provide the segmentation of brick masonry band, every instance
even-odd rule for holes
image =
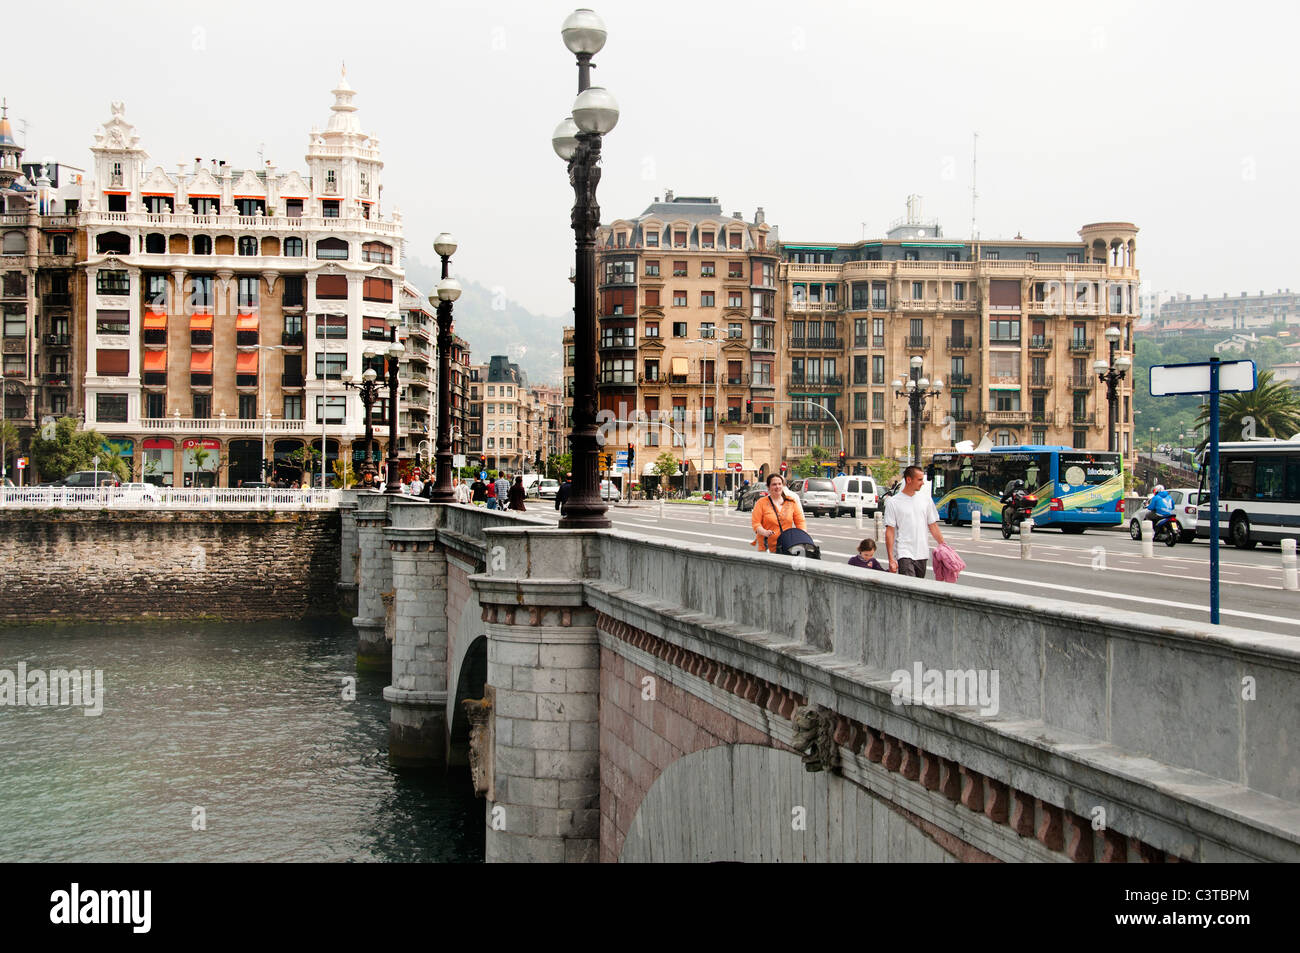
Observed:
[[[241,620],[276,618],[289,619],[328,616],[337,613],[340,528],[338,512],[117,511],[13,511],[0,512],[0,619],[11,622],[78,621],[137,621],[143,618]]]
[[[657,686],[656,712],[647,728],[659,735],[663,757],[619,759],[618,749],[645,750],[646,744],[633,745],[631,699],[641,692],[643,677],[662,678],[611,652],[602,651],[601,765],[602,861],[616,860],[635,813],[655,779],[674,759],[717,744],[760,744],[789,750],[788,746],[674,685]],[[860,757],[969,809],[1076,862],[1180,862],[1178,858],[1112,830],[1094,831],[1089,819],[1015,789],[1008,784],[904,742],[876,728],[836,714],[834,739],[843,755]],[[598,611],[596,629],[786,721],[807,700],[797,693],[699,655]],[[992,857],[931,822],[891,805],[945,850],[964,861],[992,861]]]

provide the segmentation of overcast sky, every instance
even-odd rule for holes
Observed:
[[[594,77],[619,99],[622,119],[605,141],[601,220],[638,214],[665,189],[720,197],[725,214],[762,207],[785,241],[854,241],[882,234],[914,191],[950,237],[970,233],[972,132],[979,132],[978,223],[981,235],[1070,241],[1084,222],[1125,219],[1139,225],[1138,263],[1152,290],[1217,294],[1300,286],[1295,273],[1300,84],[1294,53],[1300,7],[1287,3],[932,3],[607,0],[596,5],[610,34]],[[28,120],[28,161],[50,154],[71,165],[87,166],[92,135],[120,98],[152,159],[167,168],[198,155],[253,167],[260,142],[280,169],[302,169],[309,128],[327,123],[340,61],[345,60],[363,128],[380,139],[385,162],[384,212],[403,211],[409,253],[431,262],[433,235],[450,229],[461,242],[457,272],[495,287],[533,311],[562,315],[572,307],[571,188],[549,139],[576,93],[576,70],[558,32],[572,5],[548,2],[312,3],[119,3],[51,3],[23,8],[24,26],[10,32],[0,84],[12,120]]]

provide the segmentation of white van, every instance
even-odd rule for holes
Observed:
[[[522,483],[527,497],[537,497],[539,485],[543,476],[539,473],[526,473],[522,475]]]
[[[879,491],[873,477],[866,475],[842,475],[832,478],[839,501],[838,513],[853,515],[856,511],[856,507],[860,504],[864,515],[873,515],[880,506]]]

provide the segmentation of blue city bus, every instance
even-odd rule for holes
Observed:
[[[1044,445],[998,446],[985,451],[935,453],[927,472],[935,504],[940,516],[953,526],[970,521],[972,509],[979,508],[982,520],[1001,522],[1001,498],[1009,482],[1020,479],[1039,500],[1032,513],[1036,528],[1053,525],[1068,533],[1080,533],[1090,526],[1117,526],[1123,522],[1123,471],[1121,454]]]

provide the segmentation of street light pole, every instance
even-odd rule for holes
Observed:
[[[912,442],[911,465],[920,465],[923,423],[922,416],[927,399],[940,396],[943,386],[942,380],[935,378],[932,388],[929,379],[919,375],[924,361],[920,356],[914,356],[909,363],[915,373],[904,382],[895,378],[893,382],[897,397],[905,398],[912,418],[909,428],[909,438]]]
[[[567,162],[576,200],[570,217],[575,235],[575,394],[571,440],[574,476],[571,496],[559,524],[560,528],[607,528],[612,525],[600,496],[597,469],[598,456],[596,366],[595,244],[600,212],[596,199],[602,136],[612,130],[618,121],[618,107],[614,97],[601,87],[590,87],[591,57],[603,48],[607,34],[602,20],[590,10],[578,9],[566,19],[561,31],[566,47],[577,57],[579,94],[573,105],[572,116],[558,125],[551,141],[556,153]]]
[[[1109,450],[1113,452],[1119,452],[1118,422],[1119,384],[1124,380],[1132,362],[1127,356],[1115,356],[1122,333],[1118,327],[1112,326],[1105,333],[1109,346],[1109,361],[1098,360],[1094,364],[1094,369],[1098,376],[1099,382],[1105,384],[1107,389]]]
[[[387,458],[387,478],[385,488],[387,494],[396,496],[401,494],[401,484],[398,474],[397,440],[398,374],[400,359],[405,349],[398,339],[398,327],[401,322],[400,312],[390,312],[387,318],[390,328],[390,343],[387,353],[387,360],[389,395],[389,440]]]
[[[436,442],[436,481],[430,497],[433,502],[451,503],[456,499],[452,482],[452,464],[453,460],[450,383],[451,365],[453,303],[461,294],[461,285],[449,275],[449,260],[459,246],[449,233],[439,233],[433,245],[441,260],[441,279],[436,287],[436,317],[438,328],[439,373],[438,388],[438,428]]]

